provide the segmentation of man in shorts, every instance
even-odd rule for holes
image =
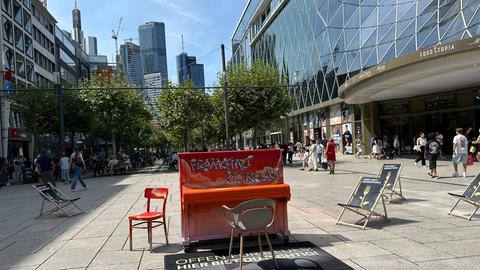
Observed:
[[[467,177],[466,173],[467,169],[468,153],[468,143],[467,139],[463,134],[463,129],[461,128],[457,128],[456,131],[456,135],[453,140],[453,153],[452,160],[454,167],[454,172],[453,177],[457,177],[461,175],[458,172],[458,164],[464,165],[463,166],[463,178]]]
[[[425,148],[425,159],[429,161],[429,166],[430,172],[427,174],[433,179],[434,179],[438,178],[437,169],[437,161],[440,149],[440,143],[436,138],[434,133],[432,133],[427,135],[428,141]]]

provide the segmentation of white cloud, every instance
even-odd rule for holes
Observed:
[[[211,24],[211,21],[208,20],[196,14],[186,10],[185,8],[181,7],[173,2],[168,0],[148,0],[148,1],[160,4],[161,5],[168,8],[178,14],[187,18],[195,21],[199,23],[207,25]]]

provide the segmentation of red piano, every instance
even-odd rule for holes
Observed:
[[[253,199],[266,198],[275,199],[277,203],[274,223],[271,227],[269,233],[280,233],[287,242],[290,234],[288,229],[287,204],[291,195],[289,185],[284,183],[283,174],[283,162],[281,150],[255,150],[250,151],[207,152],[195,153],[179,153],[179,162],[181,202],[182,239],[184,246],[187,250],[192,242],[226,238],[230,237],[230,228],[225,222],[221,209],[222,205],[233,207],[242,202]]]

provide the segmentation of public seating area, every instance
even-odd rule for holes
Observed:
[[[337,202],[347,202],[361,176],[377,178],[382,162],[340,157],[336,175],[327,175],[323,172],[301,172],[296,166],[283,168],[283,181],[289,185],[291,194],[287,207],[290,243],[285,244],[280,233],[271,240],[280,269],[288,260],[288,250],[299,250],[296,256],[327,259],[332,262],[327,269],[339,269],[345,265],[354,269],[450,269],[474,268],[479,264],[480,216],[474,215],[469,221],[447,214],[458,199],[447,193],[464,195],[464,191],[473,179],[476,172],[471,172],[468,179],[443,177],[437,180],[430,180],[424,168],[412,166],[408,160],[397,160],[404,165],[401,171],[402,194],[406,200],[395,194],[390,202],[391,191],[384,190],[389,221],[371,220],[364,230],[353,227],[336,224],[339,213],[342,209]],[[30,185],[13,186],[0,190],[0,262],[0,269],[162,269],[171,263],[168,255],[175,255],[200,262],[212,256],[228,256],[230,229],[225,222],[227,237],[208,246],[202,246],[193,253],[185,254],[182,230],[182,206],[178,172],[149,174],[89,179],[89,189],[75,194],[80,200],[74,201],[85,212],[69,217],[63,213],[55,213],[47,217],[35,218],[44,199],[36,194]],[[152,231],[150,243],[147,230],[133,230],[132,252],[129,246],[129,216],[145,212],[146,208],[145,188],[167,187],[169,191],[166,201],[166,229],[168,233],[168,246],[162,228]],[[245,270],[252,265],[271,267],[270,252],[266,238],[262,238],[266,260],[255,261],[258,256],[258,237],[245,237]],[[476,207],[466,203],[457,205],[454,212],[461,215],[472,214]],[[240,240],[235,236],[231,260],[238,266]],[[439,161],[439,176],[451,174],[451,163],[446,161]],[[343,215],[342,221],[355,224],[359,215]],[[69,187],[59,186],[60,190],[69,195],[64,189]],[[224,221],[220,210],[219,219]],[[236,202],[226,207],[233,208]],[[398,186],[394,189],[400,193]]]

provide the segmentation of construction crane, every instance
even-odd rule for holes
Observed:
[[[112,39],[114,39],[115,43],[115,50],[116,52],[115,57],[117,68],[118,68],[120,60],[118,44],[118,35],[121,28],[121,26],[123,18],[121,17],[118,24],[116,32],[115,30],[112,30]]]

